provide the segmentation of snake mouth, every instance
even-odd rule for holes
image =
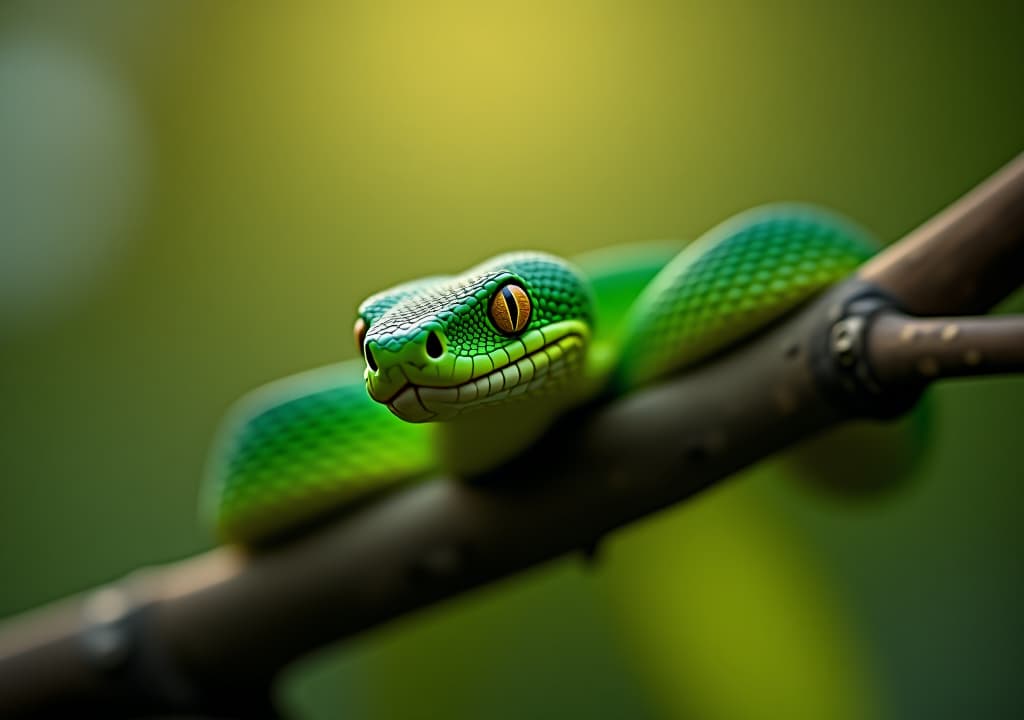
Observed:
[[[393,414],[408,422],[418,423],[451,419],[468,411],[550,391],[556,389],[582,365],[586,341],[585,333],[572,331],[546,342],[540,347],[481,376],[453,386],[439,387],[409,383],[399,390],[386,404]]]

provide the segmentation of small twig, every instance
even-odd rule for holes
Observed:
[[[1024,316],[916,318],[896,313],[883,313],[874,320],[868,333],[867,350],[868,362],[877,380],[885,386],[926,383],[939,378],[1024,372]]]

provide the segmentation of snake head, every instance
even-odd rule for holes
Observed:
[[[361,304],[355,326],[356,342],[366,361],[365,380],[369,395],[405,421],[418,422],[452,419],[470,410],[554,390],[581,372],[593,316],[593,302],[588,284],[580,272],[559,257],[531,252],[501,255],[454,277],[435,277],[407,283],[374,295]]]

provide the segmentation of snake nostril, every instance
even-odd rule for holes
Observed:
[[[364,345],[364,352],[366,363],[370,370],[374,372],[378,371],[378,366],[371,350],[368,344]]]
[[[436,359],[441,357],[444,351],[443,345],[437,333],[431,330],[426,341],[426,351],[429,357]]]

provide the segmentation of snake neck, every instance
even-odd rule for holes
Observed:
[[[455,477],[470,479],[516,456],[539,439],[561,415],[596,395],[607,381],[607,373],[599,374],[588,362],[587,369],[555,390],[539,398],[531,398],[529,402],[513,402],[479,409],[451,421],[435,424],[433,428],[442,468]]]

